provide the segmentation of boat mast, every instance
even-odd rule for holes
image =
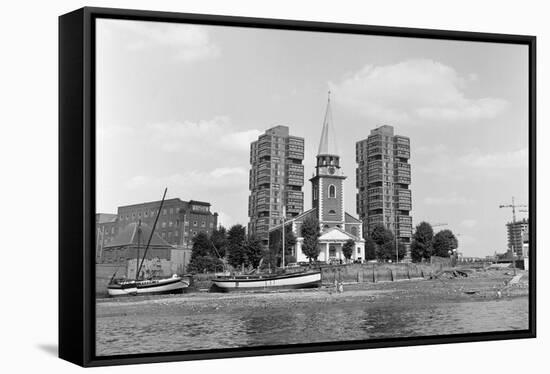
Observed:
[[[285,266],[285,228],[286,210],[284,204],[283,206],[282,212],[283,216],[282,233],[282,267],[284,270]]]
[[[143,257],[138,268],[138,275],[141,270],[144,261],[152,239],[158,220],[159,217],[163,206],[167,191],[167,188],[165,188],[163,196],[161,201],[160,206],[158,211],[148,240],[147,245],[145,249]]]
[[[137,281],[139,277],[139,269],[140,251],[141,231],[141,218],[138,222],[137,235],[137,245],[136,264],[136,269],[135,280]]]

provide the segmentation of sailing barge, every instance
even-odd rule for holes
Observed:
[[[240,291],[266,291],[284,289],[294,289],[319,287],[321,284],[321,270],[308,270],[295,272],[285,268],[285,231],[283,228],[282,233],[282,241],[281,272],[277,274],[267,274],[239,275],[224,277],[219,277],[213,280],[213,290],[221,292]],[[283,222],[282,227],[284,228],[286,213],[285,207],[283,205]]]
[[[140,256],[140,251],[141,241],[144,234],[150,228],[146,225],[142,225],[141,221],[130,225],[134,226],[127,229],[132,232],[130,242],[133,242],[134,235],[137,239],[136,264],[136,274],[135,279],[115,279],[116,272],[112,277],[107,289],[109,296],[114,297],[118,296],[141,295],[147,295],[170,294],[182,293],[191,283],[193,279],[189,276],[179,276],[174,274],[172,277],[143,279],[141,271],[148,252],[151,246],[151,243],[158,220],[163,205],[167,190],[165,189],[153,226],[149,232],[147,244],[144,251],[143,256]]]
[[[139,280],[121,281],[109,284],[108,289],[109,296],[115,297],[116,296],[123,296],[171,294],[183,293],[183,292],[190,284],[190,279],[175,275],[170,278],[166,278],[146,280]]]
[[[274,274],[242,275],[223,277],[219,277],[213,280],[214,290],[221,292],[240,291],[266,291],[284,289],[315,288],[321,286],[321,271],[306,271],[302,272],[273,275]]]

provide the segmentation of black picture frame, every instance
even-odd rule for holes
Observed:
[[[303,21],[222,16],[151,11],[85,7],[59,17],[59,357],[81,366],[97,366],[222,358],[389,347],[528,338],[536,338],[536,36],[531,36],[374,26]],[[529,46],[529,218],[530,223],[529,326],[528,330],[452,335],[427,336],[410,338],[380,339],[323,343],[180,352],[140,354],[115,356],[95,356],[94,238],[95,210],[95,109],[94,23],[97,18],[108,18],[276,29],[297,30],[435,39],[519,44]]]

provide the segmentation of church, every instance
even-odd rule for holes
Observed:
[[[285,227],[290,226],[297,240],[293,253],[297,262],[307,262],[308,258],[302,251],[303,238],[301,234],[301,226],[305,219],[311,216],[316,217],[320,225],[319,250],[318,260],[328,263],[342,263],[346,261],[342,249],[344,243],[350,239],[354,241],[355,245],[350,260],[364,262],[364,244],[362,222],[344,210],[345,195],[344,188],[344,183],[347,177],[343,173],[340,164],[340,157],[337,150],[332,120],[332,116],[329,96],[317,155],[314,175],[310,180],[312,187],[312,208],[295,217],[285,221]],[[269,231],[280,231],[282,225],[274,227]]]

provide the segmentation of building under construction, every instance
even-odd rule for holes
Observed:
[[[508,242],[508,249],[513,255],[521,257],[529,255],[523,251],[526,243],[528,248],[529,238],[529,223],[528,219],[524,219],[520,221],[510,222],[506,224],[507,228]]]

